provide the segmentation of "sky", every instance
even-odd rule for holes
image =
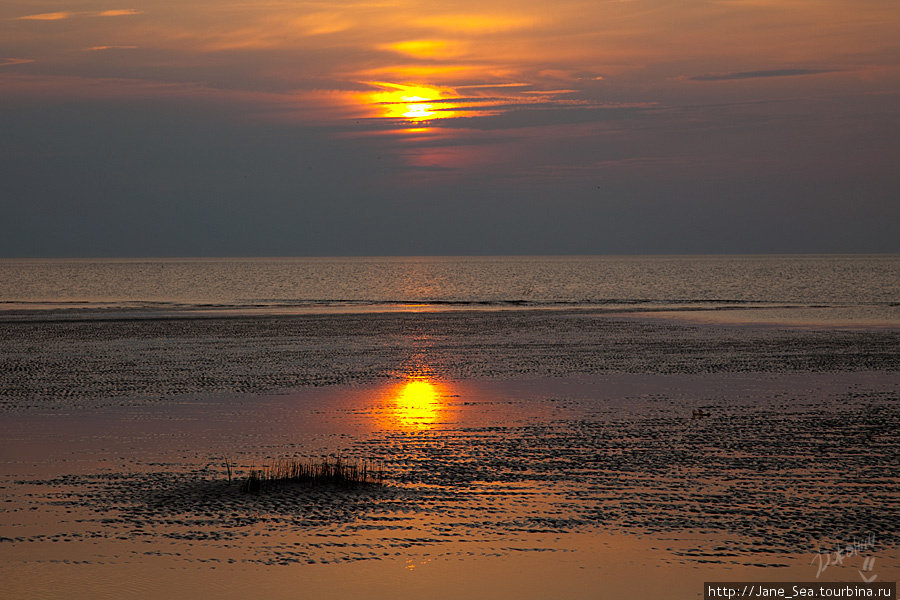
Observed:
[[[900,2],[891,0],[326,0],[4,0],[0,13],[0,257],[778,253],[801,252],[900,252]]]

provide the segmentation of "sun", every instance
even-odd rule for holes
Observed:
[[[410,103],[406,105],[407,110],[402,116],[411,120],[423,120],[431,118],[436,114],[431,104],[426,103],[428,99],[418,96],[412,97],[405,97],[401,100]]]
[[[380,118],[397,119],[402,119],[413,123],[454,116],[452,113],[437,107],[436,105],[458,97],[451,89],[419,84],[399,84],[383,82],[368,82],[368,84],[380,88],[374,91],[363,93],[362,99],[364,103],[376,107]]]

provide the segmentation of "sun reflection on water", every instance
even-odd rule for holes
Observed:
[[[441,399],[443,395],[439,384],[421,376],[410,377],[393,392],[389,399],[389,411],[393,426],[403,429],[427,429],[432,427],[437,423],[445,409],[444,405]]]

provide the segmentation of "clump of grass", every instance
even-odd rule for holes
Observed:
[[[273,487],[289,483],[304,483],[314,485],[335,485],[345,487],[354,487],[362,485],[381,484],[384,479],[384,466],[365,461],[359,462],[348,462],[339,457],[332,459],[326,457],[318,461],[293,459],[280,459],[260,468],[250,470],[248,477],[241,486],[242,491],[257,493]]]

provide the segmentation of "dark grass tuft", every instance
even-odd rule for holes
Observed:
[[[291,483],[303,483],[315,485],[332,485],[344,487],[354,487],[362,485],[380,485],[384,479],[384,466],[365,461],[359,462],[347,462],[340,458],[330,459],[326,457],[318,461],[294,459],[279,459],[264,467],[251,469],[247,478],[241,485],[242,491],[257,493],[276,486]]]

